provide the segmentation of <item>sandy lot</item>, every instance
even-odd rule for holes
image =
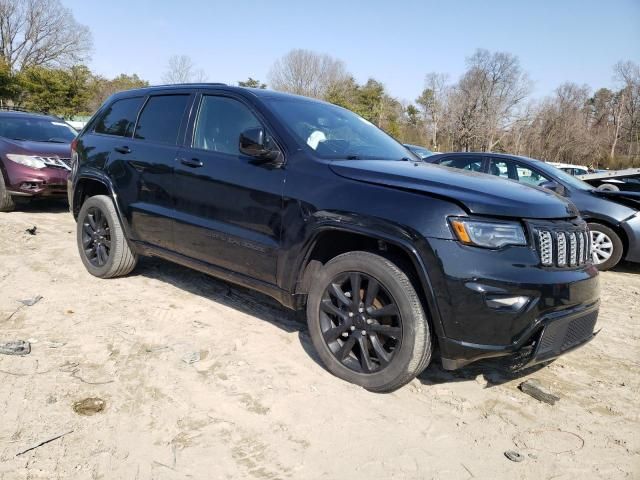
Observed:
[[[627,265],[602,275],[601,334],[590,344],[545,367],[513,379],[487,365],[450,374],[433,364],[420,378],[393,394],[373,394],[334,378],[319,365],[301,317],[261,296],[161,260],[142,260],[131,276],[113,280],[97,280],[85,271],[76,253],[74,222],[64,206],[39,206],[8,214],[0,212],[0,341],[23,339],[32,341],[32,354],[22,357],[0,355],[0,479],[171,479],[284,478],[511,479],[640,478],[640,268]],[[535,400],[516,389],[525,378],[536,378],[561,398],[554,406]],[[92,416],[81,416],[72,409],[75,402],[93,396],[106,401],[105,410]],[[64,436],[19,456],[15,454],[65,432]],[[525,455],[518,464],[503,456],[508,449]],[[38,295],[44,298],[29,308],[18,301]],[[37,236],[29,235],[24,229],[37,225]]]

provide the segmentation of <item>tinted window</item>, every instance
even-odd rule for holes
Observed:
[[[136,97],[119,100],[110,105],[97,123],[94,132],[112,135],[123,136],[131,136],[135,123],[138,111],[143,100],[143,97]]]
[[[139,118],[135,133],[135,138],[171,144],[176,144],[181,122],[189,99],[188,95],[167,95],[163,96],[154,96],[149,98],[142,111]]]
[[[200,105],[192,147],[234,155],[239,155],[239,138],[241,133],[248,129],[261,127],[260,122],[246,106],[238,101],[227,97],[211,96],[204,96]]]
[[[517,162],[499,159],[491,159],[490,166],[490,173],[494,175],[515,180],[528,185],[539,186],[543,183],[550,180],[536,170],[533,170],[527,166]]]
[[[482,172],[482,163],[483,161],[482,157],[461,157],[457,156],[455,157],[450,157],[446,158],[440,162],[440,166],[441,165],[449,167],[478,172]]]

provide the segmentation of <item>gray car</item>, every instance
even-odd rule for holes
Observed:
[[[460,152],[439,154],[428,157],[425,161],[449,167],[490,174],[533,186],[550,189],[570,200],[580,211],[581,215],[588,223],[591,234],[591,254],[593,263],[601,270],[611,269],[622,259],[633,262],[640,262],[640,192],[600,191],[579,179],[545,162],[525,157],[485,152]],[[562,255],[561,251],[554,255]]]

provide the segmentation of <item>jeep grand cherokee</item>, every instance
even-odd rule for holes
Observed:
[[[103,279],[131,273],[140,254],[161,257],[268,294],[289,308],[306,309],[310,337],[327,369],[339,377],[374,391],[389,391],[406,384],[430,363],[435,345],[444,368],[455,369],[484,357],[517,356],[527,365],[548,360],[591,340],[598,312],[598,270],[590,263],[588,229],[573,205],[553,193],[484,174],[460,172],[422,162],[391,137],[351,111],[320,101],[269,91],[210,84],[154,87],[120,93],[108,99],[73,143],[69,198],[77,224],[77,241],[82,261],[90,273]],[[562,240],[568,260],[559,263],[558,254]]]

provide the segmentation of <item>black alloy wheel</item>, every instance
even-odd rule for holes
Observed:
[[[96,267],[103,267],[108,261],[111,249],[111,235],[108,220],[101,210],[95,207],[90,207],[83,221],[82,232],[82,244],[87,258],[90,263]]]
[[[377,280],[371,276],[360,272],[346,272],[334,278],[325,289],[320,305],[320,326],[325,343],[338,361],[348,368],[359,373],[372,373],[382,370],[391,363],[402,339],[402,319],[396,303],[386,288]]]

